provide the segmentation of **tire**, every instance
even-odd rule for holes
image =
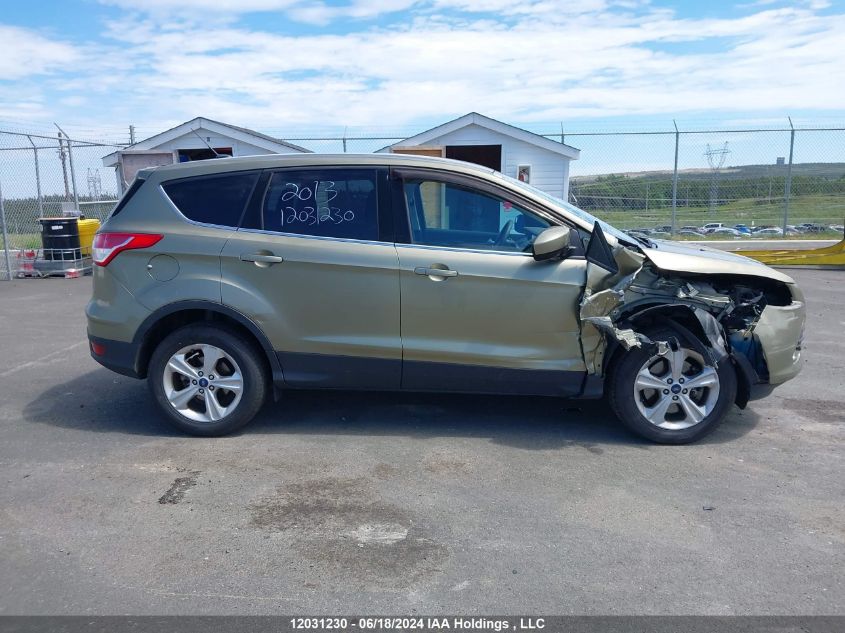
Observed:
[[[155,401],[168,420],[183,432],[198,436],[220,436],[228,434],[246,425],[262,407],[269,389],[268,372],[261,352],[253,343],[230,329],[219,326],[202,324],[185,326],[167,336],[155,349],[151,357],[148,370],[148,385]]]
[[[683,444],[696,441],[716,429],[726,416],[736,398],[737,382],[735,370],[731,362],[726,359],[715,368],[707,361],[706,346],[692,335],[668,326],[662,326],[643,333],[655,341],[677,339],[679,346],[677,352],[670,351],[665,357],[658,356],[652,346],[631,349],[618,358],[610,369],[609,382],[609,397],[611,408],[623,424],[638,435],[660,444]],[[681,373],[674,369],[683,355]],[[687,385],[698,385],[692,389]]]

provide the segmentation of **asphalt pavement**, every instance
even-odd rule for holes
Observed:
[[[215,439],[188,438],[174,431],[157,415],[144,383],[108,372],[88,357],[82,310],[90,292],[90,278],[0,281],[0,614],[416,614],[845,614],[845,479],[844,458],[845,272],[801,269],[792,273],[805,290],[809,306],[804,370],[799,377],[743,411],[734,408],[725,424],[704,442],[684,447],[655,446],[631,436],[616,422],[604,404],[539,398],[316,392],[288,393],[237,436]]]

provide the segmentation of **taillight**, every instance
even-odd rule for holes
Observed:
[[[127,250],[149,248],[162,239],[164,235],[158,234],[132,233],[113,233],[105,232],[96,234],[93,242],[92,257],[94,263],[100,266],[106,266],[121,252]]]

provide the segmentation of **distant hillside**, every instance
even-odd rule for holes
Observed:
[[[688,207],[701,206],[719,206],[742,200],[755,204],[768,204],[784,195],[786,182],[787,167],[783,165],[748,165],[727,167],[719,170],[714,188],[712,170],[703,168],[679,170],[678,187],[678,203]],[[670,205],[672,196],[672,171],[661,170],[572,177],[570,184],[571,198],[582,208],[590,210],[636,210]],[[800,163],[792,166],[791,196],[796,197],[815,195],[845,197],[845,163]]]
[[[769,164],[761,165],[729,166],[718,170],[720,180],[727,179],[750,179],[767,178],[778,175],[786,175],[787,165],[779,165]],[[792,172],[793,178],[797,176],[808,176],[829,179],[839,179],[845,177],[845,162],[838,163],[797,163],[792,165]],[[586,183],[613,176],[621,176],[626,178],[637,179],[664,180],[672,178],[673,170],[656,170],[652,171],[628,172],[619,172],[607,174],[572,176],[571,181]],[[679,179],[710,179],[713,170],[707,168],[679,169]]]

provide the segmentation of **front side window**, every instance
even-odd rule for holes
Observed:
[[[264,200],[262,213],[263,229],[269,231],[302,235],[348,239],[378,240],[378,204],[376,171],[371,169],[306,169],[280,171],[272,175]]]
[[[504,199],[473,189],[448,183],[428,180],[411,180],[405,182],[405,194],[413,244],[500,251],[528,252],[536,236],[551,225],[548,221]]]
[[[258,174],[254,172],[195,177],[176,181],[166,182],[161,186],[176,207],[184,216],[193,221],[236,228],[258,178]]]

